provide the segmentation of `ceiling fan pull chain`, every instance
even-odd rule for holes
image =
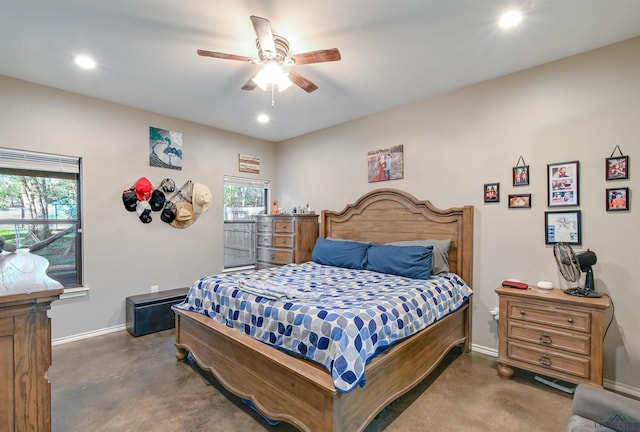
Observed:
[[[275,96],[275,88],[274,90],[275,85],[273,84],[271,84],[271,107],[274,108],[275,104],[274,100]]]

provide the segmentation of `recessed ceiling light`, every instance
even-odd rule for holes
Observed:
[[[512,10],[505,13],[500,17],[499,22],[499,26],[504,29],[507,29],[515,27],[521,22],[523,17],[521,12],[516,10]]]
[[[269,116],[266,114],[259,114],[257,118],[258,122],[264,124],[269,122]]]
[[[91,69],[95,68],[96,64],[94,60],[91,58],[87,56],[83,55],[80,55],[75,57],[75,63],[82,68]]]

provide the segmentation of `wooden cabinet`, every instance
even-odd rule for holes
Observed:
[[[51,393],[47,375],[51,360],[51,340],[50,319],[47,314],[51,304],[62,293],[63,289],[55,289],[24,294],[4,295],[0,296],[0,431],[21,432],[31,431],[36,432],[51,431]]]
[[[602,387],[603,383],[602,366],[603,325],[605,310],[611,305],[607,296],[600,298],[584,298],[571,296],[558,289],[536,291],[500,287],[495,290],[499,296],[499,337],[498,372],[501,377],[508,378],[513,376],[513,366],[551,377],[574,383],[589,383]]]
[[[256,221],[256,269],[294,263],[302,263],[311,260],[312,251],[319,233],[318,226],[318,215],[312,214],[302,214],[298,215],[258,215]]]

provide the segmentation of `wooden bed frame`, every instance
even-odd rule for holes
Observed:
[[[266,417],[291,423],[303,431],[350,432],[363,430],[385,406],[414,387],[428,375],[454,346],[464,343],[464,349],[468,352],[471,336],[471,305],[470,300],[464,307],[415,335],[393,346],[369,362],[365,369],[366,385],[347,393],[337,392],[328,372],[314,363],[289,355],[197,313],[176,309],[176,357],[182,362],[190,352],[200,367],[211,372],[224,387],[241,398],[250,400]],[[470,285],[472,281],[473,245],[473,206],[438,210],[428,201],[421,201],[406,192],[393,189],[378,189],[364,195],[357,201],[338,212],[322,211],[320,236],[383,243],[404,240],[431,239],[451,239],[449,262],[450,269],[459,275]]]

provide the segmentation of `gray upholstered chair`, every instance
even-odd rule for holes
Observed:
[[[598,387],[586,384],[581,384],[576,387],[572,407],[572,413],[567,426],[567,432],[609,431],[640,432],[640,401],[629,398]]]

